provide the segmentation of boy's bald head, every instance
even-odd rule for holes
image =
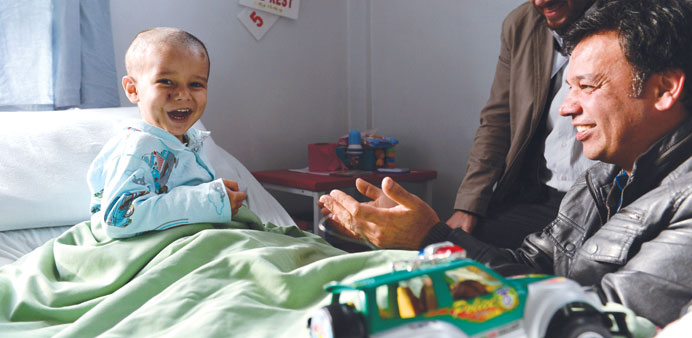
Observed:
[[[203,42],[190,33],[176,28],[166,27],[158,27],[145,30],[137,34],[131,43],[125,55],[125,62],[127,74],[133,76],[139,72],[142,64],[143,57],[152,51],[164,48],[186,48],[192,51],[203,54],[209,64],[209,56],[206,47]]]

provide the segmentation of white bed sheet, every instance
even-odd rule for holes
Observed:
[[[42,245],[47,241],[58,236],[71,227],[69,226],[61,226],[59,227],[54,227],[5,231],[0,232],[0,266],[11,263],[27,253]]]

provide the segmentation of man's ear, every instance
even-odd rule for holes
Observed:
[[[129,101],[135,104],[139,102],[138,91],[136,85],[136,81],[131,76],[127,75],[122,78],[122,85],[126,94],[127,98],[128,96]]]
[[[656,101],[655,106],[657,109],[662,111],[670,109],[681,97],[685,83],[685,73],[679,69],[672,70],[666,71],[658,75],[658,79],[656,83],[657,86],[656,91]]]

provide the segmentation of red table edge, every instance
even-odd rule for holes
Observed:
[[[334,176],[297,172],[286,169],[280,169],[278,170],[254,171],[251,174],[261,183],[266,183],[313,191],[315,192],[354,187],[355,183],[356,177]],[[418,182],[431,180],[437,178],[437,172],[433,170],[424,170],[412,169],[407,173],[375,173],[359,177],[373,184],[379,185],[382,179],[388,176],[398,182]]]

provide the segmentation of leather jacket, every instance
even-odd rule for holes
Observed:
[[[621,169],[613,165],[602,163],[594,164],[563,198],[557,218],[540,232],[527,236],[518,250],[498,249],[475,239],[460,229],[452,230],[443,223],[438,224],[429,232],[422,245],[447,239],[466,249],[469,257],[485,263],[505,275],[528,273],[556,274],[570,278],[585,286],[594,286],[605,301],[621,303],[661,327],[677,318],[681,309],[692,297],[692,119],[688,118],[684,123],[661,139],[638,158],[622,192],[614,182]]]

